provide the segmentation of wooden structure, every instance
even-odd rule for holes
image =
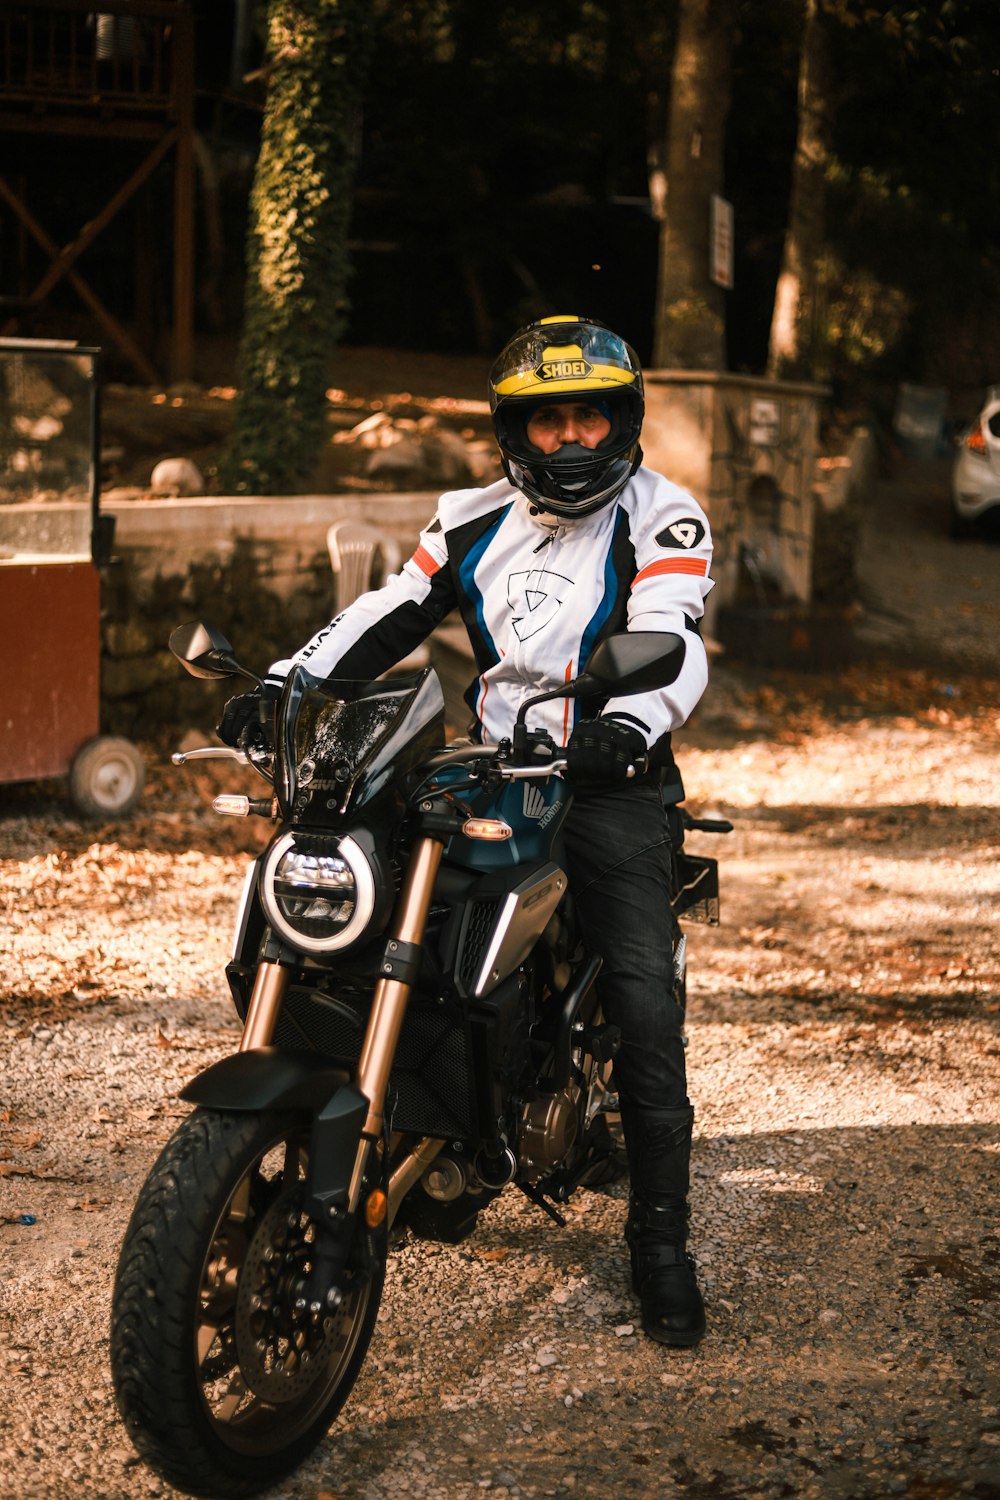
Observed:
[[[194,304],[194,18],[191,0],[10,0],[0,7],[0,200],[48,259],[48,267],[26,297],[0,299],[0,334],[20,332],[26,315],[39,306],[64,278],[74,288],[101,329],[105,346],[114,344],[144,382],[154,385],[162,378],[148,350],[144,350],[96,293],[79,265],[79,260],[165,158],[173,161],[173,271],[170,376],[177,381],[192,375]],[[74,238],[60,246],[46,228],[40,212],[28,202],[35,184],[17,190],[3,169],[3,139],[15,133],[55,137],[85,137],[106,143],[138,142],[149,149],[103,205],[96,203]],[[45,184],[51,200],[58,194],[58,183]]]

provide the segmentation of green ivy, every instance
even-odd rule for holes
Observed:
[[[225,489],[233,493],[275,494],[300,492],[314,465],[324,433],[325,392],[330,358],[343,324],[349,268],[347,244],[365,82],[372,43],[372,12],[369,0],[270,0],[268,7],[268,93],[251,202],[247,254],[247,288],[239,379],[240,391],[231,444],[219,473]]]

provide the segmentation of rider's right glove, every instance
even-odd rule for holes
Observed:
[[[646,740],[636,728],[612,717],[602,717],[591,720],[581,720],[573,730],[566,748],[567,771],[571,780],[586,785],[619,784],[627,779],[629,767],[641,761],[647,750]]]
[[[244,747],[248,732],[261,726],[262,704],[264,713],[269,723],[284,684],[282,678],[266,677],[261,688],[232,697],[225,704],[216,732],[226,745],[239,748]]]

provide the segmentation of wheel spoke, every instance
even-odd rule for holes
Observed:
[[[230,1201],[227,1212],[227,1220],[231,1223],[237,1225],[245,1224],[250,1214],[251,1208],[251,1174],[246,1174],[238,1185]]]
[[[282,1179],[285,1187],[298,1180],[306,1161],[306,1153],[302,1141],[295,1139],[291,1139],[285,1142],[285,1150],[282,1168]]]
[[[221,1333],[223,1326],[223,1319],[214,1320],[210,1317],[203,1317],[198,1327],[196,1335],[196,1355],[198,1367],[203,1367],[209,1355],[215,1346],[222,1343]]]
[[[247,1396],[250,1393],[240,1370],[238,1368],[234,1373],[227,1391],[221,1402],[215,1409],[215,1417],[219,1422],[228,1423],[232,1422]],[[246,1410],[242,1415],[246,1416]]]

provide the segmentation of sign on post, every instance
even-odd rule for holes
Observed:
[[[710,200],[710,279],[725,289],[732,289],[734,284],[734,215],[732,203],[716,194],[712,194]]]
[[[781,431],[780,406],[777,400],[766,398],[752,398],[750,402],[749,437],[752,445],[770,447],[779,445]]]

